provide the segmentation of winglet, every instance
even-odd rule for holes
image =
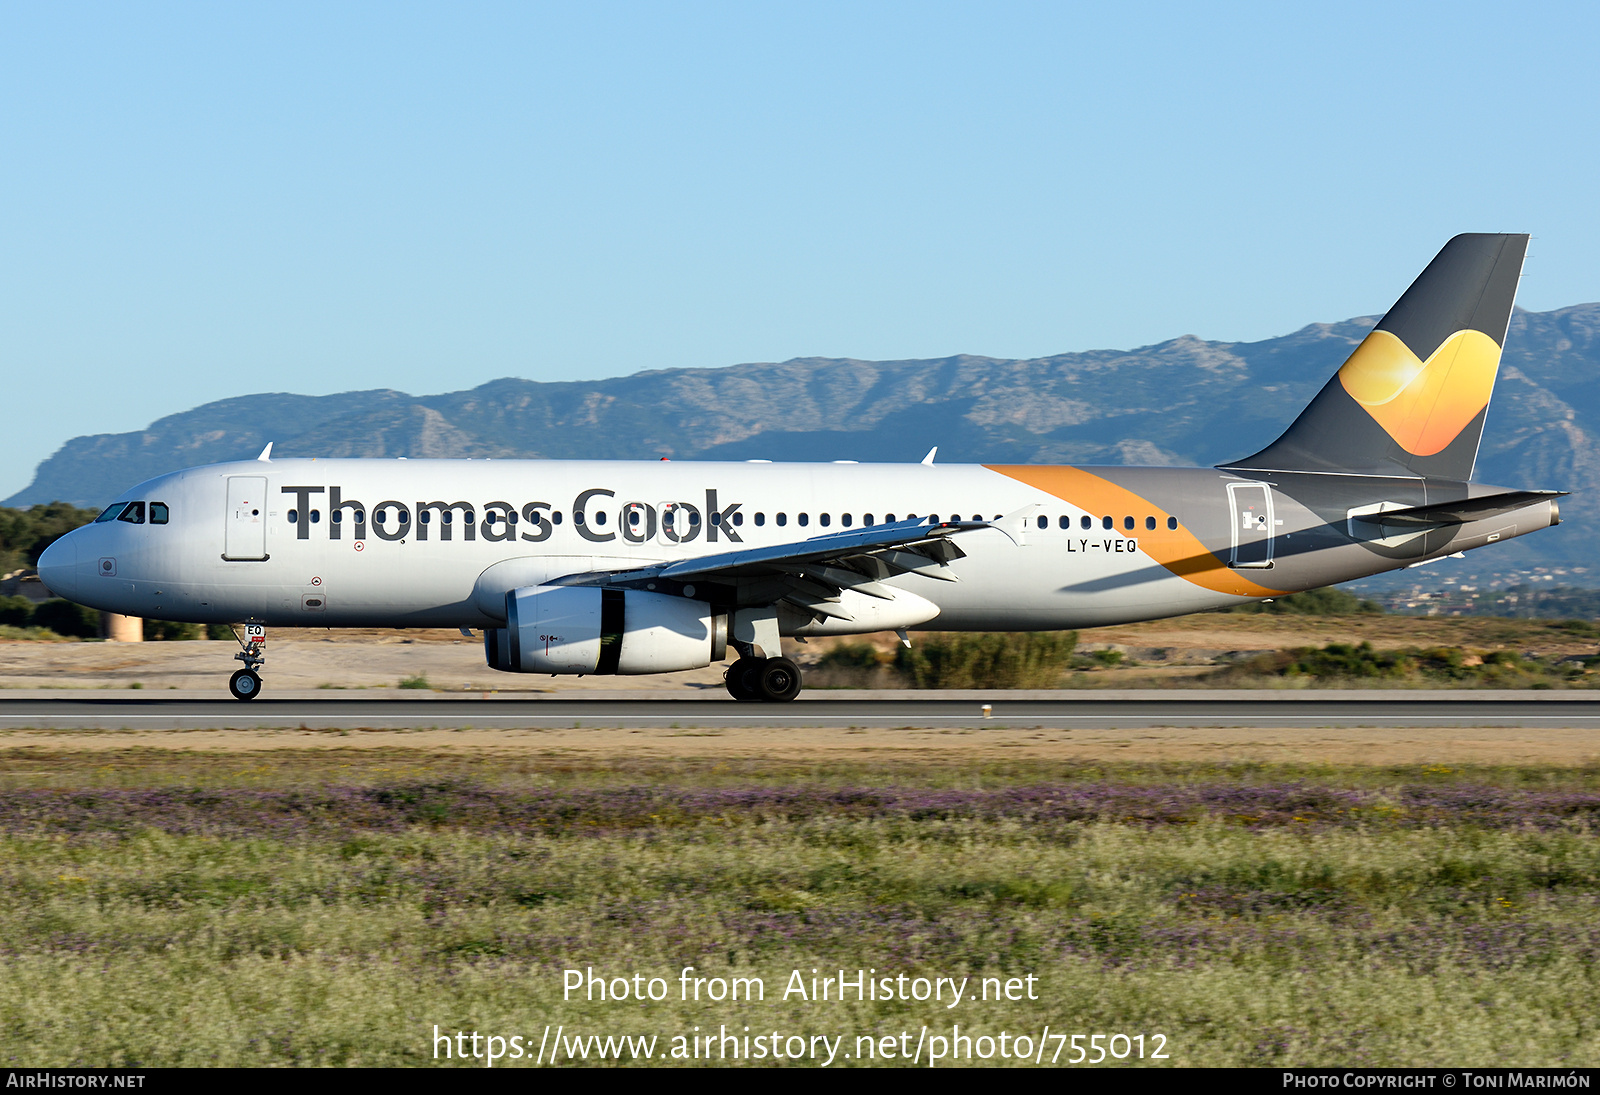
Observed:
[[[933,446],[920,463],[926,466],[933,466],[938,446]]]
[[[273,442],[268,442],[265,447],[257,458],[258,462],[271,462],[271,453],[273,446]]]
[[[988,524],[1009,538],[1016,546],[1024,546],[1027,523],[1037,510],[1041,508],[1039,504],[1029,504]]]

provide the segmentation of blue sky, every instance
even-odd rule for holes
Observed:
[[[0,372],[12,411],[0,436],[0,498],[26,485],[34,466],[72,435],[129,430],[208,400],[262,391],[455,390],[507,375],[553,381],[814,355],[899,358],[971,353],[1010,357],[1147,344],[1182,334],[1243,341],[1385,308],[1449,236],[1462,230],[1535,232],[1520,303],[1535,310],[1600,299],[1597,108],[1596,7],[1576,5],[854,3],[831,4],[0,4]]]

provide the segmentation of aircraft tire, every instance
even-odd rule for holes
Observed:
[[[769,702],[789,702],[796,698],[801,691],[802,683],[801,673],[798,666],[786,657],[768,658],[760,663],[753,676],[762,700]]]
[[[261,679],[255,672],[245,669],[241,669],[233,674],[229,682],[229,689],[234,698],[241,701],[253,700],[259,694],[261,687]]]
[[[756,669],[762,664],[759,660],[741,657],[734,662],[725,673],[725,685],[731,697],[740,702],[753,702],[763,699],[752,678]]]

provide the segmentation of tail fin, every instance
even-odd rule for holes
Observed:
[[[1406,475],[1465,481],[1471,478],[1529,237],[1525,234],[1463,234],[1452,238],[1278,441],[1250,457],[1224,466],[1237,469],[1330,471],[1363,474]]]

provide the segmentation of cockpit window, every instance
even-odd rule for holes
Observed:
[[[94,523],[103,523],[115,520],[122,511],[127,505],[127,503],[114,503],[109,506],[96,518]]]
[[[149,506],[149,520],[151,524],[167,524],[169,519],[169,509],[167,504],[159,502],[151,502]]]
[[[117,519],[128,523],[139,524],[144,522],[144,512],[145,506],[142,501],[135,501],[127,504]]]

